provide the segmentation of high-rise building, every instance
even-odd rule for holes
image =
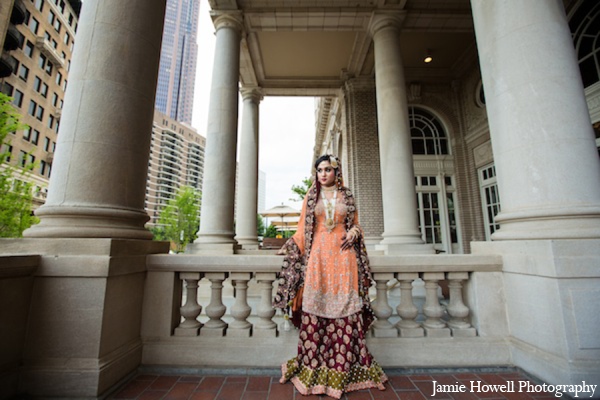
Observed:
[[[178,121],[191,124],[192,116],[197,54],[197,35],[199,8],[199,0],[167,0],[167,4],[164,27],[155,106],[158,111]]]
[[[12,97],[15,108],[22,117],[21,122],[26,125],[25,129],[10,134],[4,149],[10,152],[9,163],[22,166],[35,165],[34,169],[29,173],[27,179],[34,184],[34,206],[38,206],[44,202],[51,170],[60,122],[64,96],[67,85],[70,65],[81,2],[77,0],[15,0],[11,7],[11,2],[4,2],[0,9],[0,19],[0,39],[4,37],[0,67],[0,88],[2,92]]]
[[[200,191],[202,187],[204,160],[205,138],[199,134],[190,126],[179,122],[155,110],[153,125],[146,191],[145,209],[150,217],[149,226],[156,225],[161,212],[169,200],[174,197],[180,187],[186,185]]]

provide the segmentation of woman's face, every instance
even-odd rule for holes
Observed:
[[[317,178],[321,185],[328,187],[333,186],[335,179],[335,169],[331,165],[329,161],[322,161],[317,168]]]

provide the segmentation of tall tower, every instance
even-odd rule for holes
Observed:
[[[196,0],[167,0],[167,5],[164,28],[155,106],[158,111],[180,122],[191,124],[194,92],[197,54],[197,35],[200,1]]]

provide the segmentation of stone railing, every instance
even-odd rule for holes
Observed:
[[[288,330],[289,325],[271,306],[276,274],[280,269],[282,257],[248,255],[220,256],[173,255],[152,255],[147,258],[148,274],[142,322],[142,338],[144,342],[144,364],[194,365],[239,367],[259,362],[252,354],[257,354],[265,367],[277,365],[282,353],[293,354],[297,337],[295,329]],[[394,355],[403,347],[422,343],[444,347],[440,340],[449,340],[457,345],[457,358],[450,357],[440,364],[455,365],[461,359],[460,365],[505,365],[509,363],[508,349],[505,342],[509,334],[505,318],[500,258],[492,256],[458,255],[426,256],[371,256],[371,264],[375,286],[372,290],[372,306],[377,317],[370,334],[370,345],[385,365],[395,365]],[[490,357],[464,356],[479,346],[495,346]],[[448,299],[440,296],[439,284],[443,281],[448,288]],[[425,360],[414,364],[430,365],[433,360],[423,354]],[[488,299],[491,292],[499,295],[494,299]],[[439,353],[434,359],[440,365]],[[453,352],[445,349],[447,356]],[[408,358],[416,360],[414,354]]]

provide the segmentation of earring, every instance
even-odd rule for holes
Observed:
[[[337,174],[336,181],[337,179],[337,187],[338,189],[342,189],[342,179],[340,174]]]

